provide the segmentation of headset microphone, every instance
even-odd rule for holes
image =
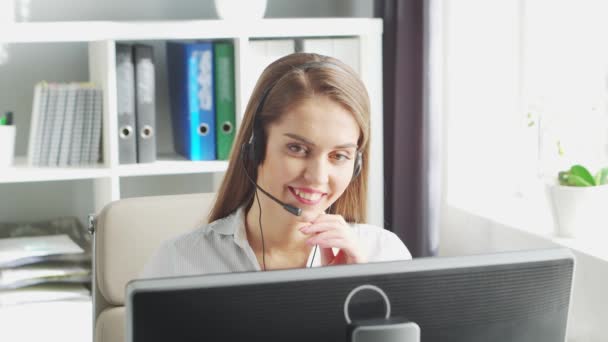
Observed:
[[[283,202],[278,199],[263,189],[255,182],[251,179],[247,173],[247,171],[245,171],[247,175],[248,178],[253,182],[254,186],[271,199],[273,200],[280,205],[286,210],[292,214],[296,216],[301,216],[302,210],[302,209]]]

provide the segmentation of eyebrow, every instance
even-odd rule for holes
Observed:
[[[309,140],[299,135],[291,133],[286,133],[283,135],[293,139],[298,140],[302,142],[312,146],[316,146],[316,144]],[[354,143],[345,143],[347,144],[338,145],[333,148],[341,149],[350,148],[355,148],[355,150],[358,146]]]

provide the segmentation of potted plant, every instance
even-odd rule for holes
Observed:
[[[589,170],[581,165],[574,165],[569,170],[558,172],[557,183],[548,186],[548,196],[554,220],[557,236],[572,238],[576,237],[583,238],[598,237],[597,232],[608,231],[608,217],[605,212],[608,207],[608,167],[600,170],[593,176]]]

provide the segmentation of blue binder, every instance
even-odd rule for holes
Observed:
[[[216,160],[216,138],[214,93],[213,46],[212,42],[167,42],[167,59],[169,82],[169,90],[172,120],[174,145],[176,152],[193,161],[206,160]]]

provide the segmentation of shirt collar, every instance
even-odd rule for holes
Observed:
[[[245,222],[246,211],[244,206],[241,206],[233,213],[221,219],[212,222],[209,226],[210,229],[219,234],[224,235],[233,236],[235,243],[240,247],[245,249],[250,247],[247,237]],[[306,265],[310,265],[311,261],[313,267],[318,267],[322,265],[321,258],[321,251],[319,247],[315,250],[314,246],[310,252]],[[256,259],[255,265],[259,267]],[[338,251],[334,250],[334,254]]]
[[[241,247],[244,247],[249,245],[247,238],[246,230],[245,225],[245,210],[244,206],[240,206],[236,211],[229,215],[221,219],[217,220],[210,224],[209,228],[215,232],[222,235],[230,235],[234,236],[235,243]]]

